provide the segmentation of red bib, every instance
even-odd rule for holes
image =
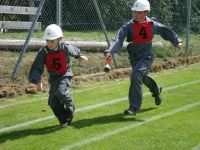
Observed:
[[[151,23],[147,21],[148,22],[140,23],[134,23],[133,27],[134,37],[132,42],[135,44],[142,44],[150,42],[153,38],[153,34],[152,30]]]
[[[48,70],[58,74],[65,74],[67,72],[68,66],[67,68],[67,63],[66,54],[63,52],[59,52],[57,53],[47,53],[46,58],[46,66]]]

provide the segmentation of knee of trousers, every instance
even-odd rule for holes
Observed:
[[[132,72],[131,76],[131,80],[134,81],[136,81],[141,80],[142,82],[143,73],[142,75],[141,71],[135,71],[133,72]]]
[[[49,102],[49,106],[52,107],[50,108],[54,110],[59,109],[60,110],[64,108],[64,104],[59,100],[54,98],[55,99],[51,99]]]
[[[59,119],[61,119],[63,115],[62,113],[64,108],[64,106],[61,106],[61,104],[52,103],[51,102],[50,107],[52,110],[55,116]]]
[[[70,91],[62,90],[57,90],[55,94],[55,96],[61,99],[62,102],[62,99],[66,99],[69,100],[67,99],[71,100],[71,96],[69,92]]]
[[[73,111],[73,103],[70,93],[66,92],[67,93],[57,92],[56,95],[55,95],[64,106],[65,109],[68,110]]]

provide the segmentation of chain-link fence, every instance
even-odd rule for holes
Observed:
[[[43,32],[47,25],[54,23],[60,24],[64,32],[64,40],[69,42],[85,51],[91,60],[90,62],[83,65],[75,64],[75,70],[77,74],[88,69],[92,72],[96,72],[101,71],[104,64],[104,58],[102,52],[98,55],[94,56],[94,52],[100,52],[97,50],[103,50],[107,48],[108,44],[106,40],[106,35],[109,41],[111,41],[118,29],[123,23],[132,18],[131,7],[134,1],[132,0],[45,0],[45,2],[38,20],[37,21],[38,25],[31,38],[28,48],[35,50],[46,43],[42,40]],[[5,21],[15,21],[15,26],[10,29],[6,26],[1,24],[0,42],[1,50],[7,51],[11,49],[18,52],[21,50],[28,34],[30,24],[26,25],[27,28],[18,29],[17,21],[24,22],[30,22],[34,20],[34,15],[30,14],[29,8],[38,8],[41,1],[39,0],[5,0],[0,2],[0,6],[12,6],[9,11],[10,12],[5,13],[1,11],[0,16],[0,22]],[[156,1],[150,0],[151,8],[150,16],[163,23],[170,26],[186,41],[187,14],[188,6],[187,0],[164,0]],[[200,5],[199,0],[193,0],[191,4],[191,30],[193,33],[190,37],[190,45],[193,54],[198,53],[199,41],[198,43],[200,28]],[[117,67],[128,66],[128,61],[116,55],[117,59]],[[21,14],[14,11],[16,6],[21,8],[21,12],[24,8],[24,13]],[[29,59],[30,55],[25,55],[24,60]],[[17,59],[17,57],[12,64],[13,69]],[[99,8],[95,7],[95,2],[96,2]],[[102,22],[105,26],[105,32],[103,28]],[[12,70],[5,72],[10,74]],[[103,22],[100,21],[102,17]]]
[[[97,14],[97,11],[93,2],[96,1],[98,5],[99,9],[105,25],[108,32],[116,32],[119,27],[126,21],[132,18],[132,15],[130,9],[133,3],[133,0],[80,0],[46,0],[44,5],[40,16],[38,22],[41,22],[41,31],[43,31],[47,25],[52,23],[56,23],[61,25],[64,31],[69,32],[90,32],[95,31],[102,32],[101,23]],[[186,29],[187,21],[187,0],[174,0],[176,1],[169,0],[151,1],[151,11],[150,16],[152,16],[161,22],[171,26],[178,33],[184,33]],[[191,30],[195,32],[200,32],[200,27],[199,23],[200,21],[200,8],[198,0],[193,0],[192,3],[191,26]],[[38,7],[40,2],[39,0],[14,0],[16,1],[8,0],[0,1],[0,5],[10,6],[33,7]],[[0,21],[32,21],[33,15],[29,15],[23,14],[24,15],[16,14],[12,14],[0,12]],[[7,32],[23,32],[20,30],[11,30],[7,29]],[[81,40],[79,37],[72,39],[75,40]],[[1,39],[5,36],[2,34]],[[37,36],[40,38],[41,33]],[[4,26],[5,30],[8,27]],[[23,37],[17,37],[20,38],[25,38]],[[81,39],[82,40],[85,40],[85,38]],[[3,27],[1,26],[1,27],[3,31]]]

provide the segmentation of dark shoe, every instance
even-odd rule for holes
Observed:
[[[70,109],[66,110],[65,111],[65,117],[64,122],[60,123],[61,126],[66,127],[64,126],[69,126],[71,124],[75,111],[75,107],[73,104],[73,110],[68,110]]]
[[[66,114],[67,119],[66,119],[69,125],[71,124],[75,111],[75,105],[73,105],[73,110],[68,110],[67,112],[67,116]]]
[[[160,96],[160,95],[162,91],[162,87],[159,87],[159,94],[157,95],[153,95],[151,96],[155,97],[155,103],[156,105],[160,105],[162,101],[161,97]]]
[[[60,124],[62,127],[65,127],[70,125],[72,121],[72,118],[70,118],[66,119],[66,121],[64,123]]]
[[[59,124],[63,127],[69,126],[71,124],[74,114],[75,113],[67,111],[67,114],[66,114],[64,122],[63,122]]]
[[[137,109],[132,107],[129,107],[128,109],[124,111],[124,114],[129,115],[135,116],[137,112]]]
[[[62,121],[59,121],[61,126],[64,127],[69,126],[71,124],[73,117],[74,116],[66,112],[65,113],[65,117],[64,115]]]

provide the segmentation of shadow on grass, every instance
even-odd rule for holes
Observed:
[[[28,129],[16,131],[14,131],[7,133],[0,134],[0,143],[2,143],[6,141],[7,140],[14,140],[25,137],[32,135],[42,135],[51,133],[56,131],[60,129],[63,129],[58,125],[54,125],[56,126],[51,126],[42,128],[32,129]]]
[[[144,120],[137,119],[137,117],[124,115],[125,114],[119,113],[121,114],[116,114],[108,116],[103,116],[94,118],[78,120],[78,121],[72,123],[71,126],[80,129],[78,128],[82,128],[90,126],[97,124],[106,124],[116,122],[134,121],[139,122],[144,122]],[[55,126],[51,126],[40,128],[32,129],[28,129],[16,131],[12,131],[8,133],[6,133],[0,134],[0,143],[2,143],[8,140],[16,140],[20,138],[26,137],[32,135],[43,135],[47,134],[52,133],[61,129],[64,129],[58,125],[53,125]],[[139,112],[141,113],[155,109],[156,108],[150,108],[146,109],[143,109]]]
[[[139,122],[143,122],[144,120],[137,119],[137,117],[136,116],[132,116],[126,117],[128,116],[121,113],[120,114],[108,115],[97,117],[96,118],[84,119],[73,122],[71,125],[72,126],[79,129],[80,128],[82,128],[98,124],[107,124],[117,122],[124,122],[128,121],[132,122],[134,121]],[[140,110],[140,113],[142,113],[153,110],[153,109],[157,109],[155,108],[146,108],[148,109],[144,109]]]

